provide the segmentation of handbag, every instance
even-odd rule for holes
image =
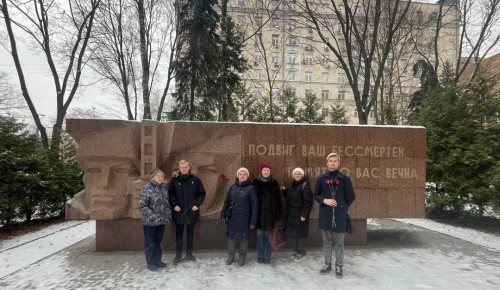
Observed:
[[[233,205],[226,207],[226,210],[224,212],[224,218],[223,222],[226,224],[229,219],[230,219],[233,214]]]
[[[273,230],[268,236],[271,250],[276,251],[277,251],[283,248],[286,244],[287,243],[284,229],[283,228],[280,228]]]
[[[351,234],[353,233],[353,229],[349,215],[347,215],[346,230],[347,233]]]
[[[223,223],[226,224],[228,222],[232,215],[233,208],[237,201],[240,195],[244,189],[240,189],[240,190],[237,195],[233,203],[225,209],[223,219]]]

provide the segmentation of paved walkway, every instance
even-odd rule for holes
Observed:
[[[53,231],[49,229],[43,230],[38,233],[32,233],[29,237],[27,236],[2,242],[0,249],[0,261],[2,266],[0,268],[0,279],[5,277],[54,254],[70,246],[72,246],[86,238],[93,236],[95,233],[95,221],[78,222],[74,221],[72,222],[66,222],[64,226],[60,227]]]
[[[293,263],[288,257],[292,253],[288,251],[273,253],[271,266],[256,263],[256,252],[251,250],[246,267],[224,266],[226,251],[196,251],[197,263],[185,261],[175,267],[171,263],[173,252],[165,252],[164,261],[168,262],[168,268],[153,273],[145,269],[143,252],[95,252],[95,235],[88,235],[91,222],[83,223],[65,231],[61,231],[62,236],[53,235],[52,244],[60,244],[60,240],[76,236],[69,233],[76,231],[88,236],[73,244],[54,253],[46,252],[44,259],[24,260],[26,265],[11,263],[20,256],[35,256],[36,251],[24,252],[42,244],[49,236],[8,248],[0,247],[1,270],[0,289],[211,289],[362,289],[454,289],[458,287],[468,289],[500,289],[500,252],[482,246],[412,225],[390,220],[377,220],[369,225],[368,246],[346,247],[345,278],[336,280],[333,274],[323,276],[318,273],[323,264],[322,250],[318,248],[309,249],[306,261]],[[10,266],[5,271],[4,266],[7,259]]]

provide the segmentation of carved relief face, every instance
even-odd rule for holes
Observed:
[[[89,203],[91,219],[111,219],[123,217],[127,214],[129,203],[127,195],[128,195],[131,187],[131,182],[137,178],[137,176],[131,176],[131,172],[136,172],[133,164],[126,158],[93,158],[85,160],[84,165],[84,174],[83,181],[90,197]]]

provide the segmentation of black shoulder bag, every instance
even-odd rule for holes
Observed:
[[[228,223],[227,222],[230,218],[232,216],[233,208],[237,201],[241,193],[244,189],[245,188],[241,189],[240,190],[237,195],[235,199],[231,205],[225,209],[224,216],[224,223]]]

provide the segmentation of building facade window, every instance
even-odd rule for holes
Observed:
[[[288,38],[288,45],[291,46],[298,46],[298,38],[294,36],[292,36]]]
[[[255,52],[254,58],[256,63],[261,63],[263,59],[262,53],[260,52]]]
[[[329,79],[328,81],[329,77],[329,73],[327,72],[323,72],[322,75],[322,82],[324,83],[328,83]]]
[[[279,0],[271,0],[271,5],[272,9],[278,9],[279,5]]]
[[[313,24],[312,20],[308,19],[306,19],[306,25],[309,30],[312,30],[314,27],[314,22]]]
[[[324,39],[327,41],[323,43],[323,47],[324,51],[329,51],[329,48],[327,42],[328,44],[329,39],[328,38]]]
[[[313,46],[313,39],[309,37],[307,39],[306,37],[305,44],[305,50],[309,50],[312,51],[314,47]]]
[[[255,79],[260,80],[262,79],[262,70],[260,69],[256,69],[255,72]]]
[[[278,45],[279,47],[279,35],[275,34],[273,34],[272,37],[272,45],[277,47]]]
[[[345,91],[338,91],[337,99],[340,100],[345,100]]]
[[[255,44],[258,44],[256,45],[263,43],[261,42],[262,40],[262,34],[260,33],[256,33],[255,36]]]
[[[256,26],[261,27],[262,25],[262,17],[260,16],[255,16],[255,22]]]
[[[308,82],[312,82],[312,72],[305,72],[305,81]]]
[[[279,61],[279,54],[277,52],[273,52],[272,55],[272,63],[277,65]]]
[[[295,81],[296,79],[297,72],[295,70],[291,70],[288,72],[287,79],[289,81]]]
[[[327,90],[322,90],[322,100],[328,100],[329,98],[329,91]]]
[[[339,48],[341,51],[345,51],[346,47],[346,43],[344,39],[339,39],[338,42]]]
[[[280,93],[280,90],[276,88],[273,88],[271,92],[272,94],[272,98],[276,98],[279,97]]]
[[[344,84],[348,81],[347,80],[345,72],[339,72],[338,75],[338,83],[343,84]]]
[[[238,15],[237,18],[236,26],[241,27],[239,26],[244,26],[245,24],[245,16],[243,15]]]
[[[279,19],[275,17],[273,17],[271,21],[271,26],[274,27],[280,27],[279,23]]]
[[[272,75],[271,73],[272,80],[277,80],[278,78],[278,72],[280,71],[276,70],[272,70]]]
[[[265,0],[256,0],[256,8],[261,9],[263,9],[264,3],[263,1]]]
[[[313,56],[311,55],[306,55],[304,61],[306,65],[312,65],[313,63]]]

